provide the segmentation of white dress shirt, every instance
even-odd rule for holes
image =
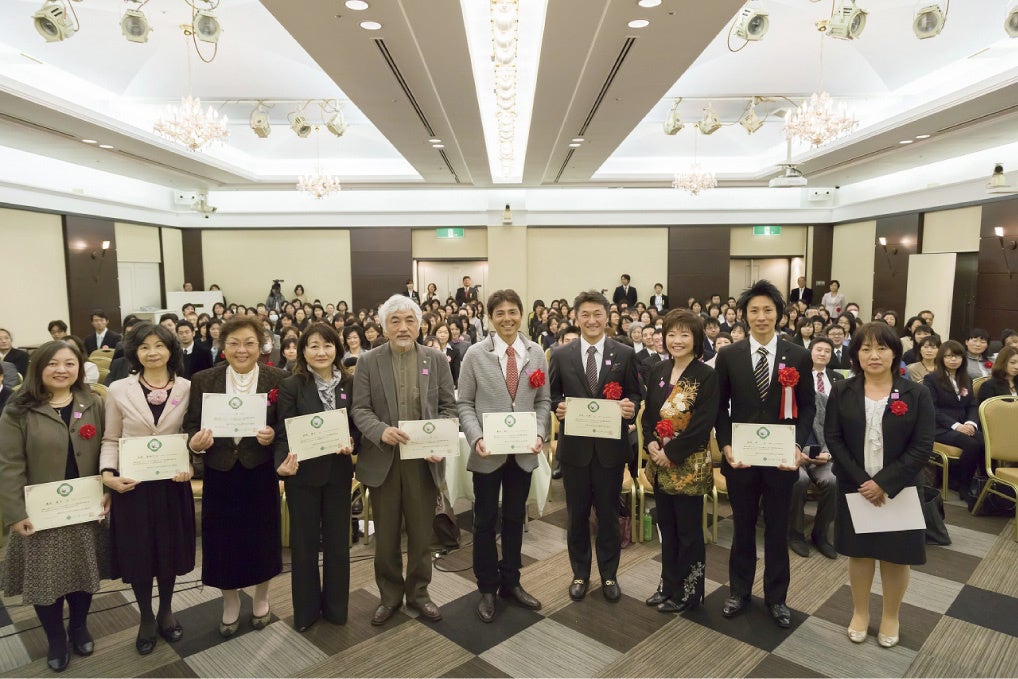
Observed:
[[[825,371],[819,371],[813,370],[812,375],[814,390],[816,390],[817,380],[818,376],[820,377],[824,386],[824,394],[830,395],[832,384]]]
[[[595,353],[595,359],[599,377],[603,363],[604,351],[606,336],[602,335],[600,339],[596,344],[592,345],[581,336],[580,338],[581,360],[581,366],[585,373],[589,347],[594,346],[596,350]]]
[[[498,357],[498,361],[504,378],[507,378],[507,370],[508,358],[506,352],[509,346],[496,332],[492,337],[494,347],[494,351]],[[526,352],[526,347],[518,333],[516,339],[512,345],[515,355],[518,375],[522,360]]]
[[[776,348],[778,337],[776,332],[766,346],[761,344],[750,333],[747,338],[750,344],[750,352],[751,356],[750,361],[751,370],[755,370],[756,365],[759,359],[758,350],[762,345],[767,349],[768,377],[769,382],[774,370],[776,355]]]
[[[99,349],[103,348],[103,341],[108,331],[108,329],[100,333],[96,333],[96,348]]]

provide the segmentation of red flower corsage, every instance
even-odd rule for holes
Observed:
[[[797,385],[799,380],[799,371],[795,368],[784,368],[779,370],[778,375],[779,384],[784,387],[793,387]]]
[[[623,392],[621,385],[617,382],[613,381],[608,383],[604,386],[603,393],[606,399],[613,400],[621,400]]]
[[[269,367],[274,367],[274,362],[270,361],[267,361],[266,364]]]
[[[902,376],[906,375],[906,369],[905,367],[901,367],[900,369],[900,373]]]
[[[836,307],[836,313],[838,313],[840,314],[842,309],[840,308],[842,307]]]
[[[900,400],[895,400],[891,402],[889,408],[891,413],[896,416],[901,416],[905,415],[908,411],[908,407],[906,403]]]
[[[542,370],[538,369],[530,373],[528,380],[531,387],[536,389],[542,387],[546,382],[546,377]]]
[[[655,425],[655,431],[661,439],[671,438],[675,436],[674,426],[671,420],[667,419],[662,419]]]
[[[987,361],[984,363],[984,367],[988,369],[992,369],[993,367],[993,362],[991,361]]]
[[[86,424],[81,426],[79,430],[79,435],[82,439],[89,440],[95,437],[97,430],[92,424]]]
[[[276,404],[278,397],[278,389],[273,387],[267,394],[267,400],[268,404]]]

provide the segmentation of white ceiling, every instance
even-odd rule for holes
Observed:
[[[371,0],[366,12],[350,11],[338,0],[222,0],[216,11],[224,30],[215,60],[203,63],[177,26],[191,19],[186,0],[149,0],[143,9],[154,29],[147,44],[128,43],[119,32],[123,0],[73,1],[82,29],[68,41],[46,44],[32,27],[31,16],[43,0],[4,0],[0,5],[0,146],[169,188],[291,192],[296,177],[313,169],[316,157],[347,189],[493,187],[490,121],[483,119],[474,75],[490,68],[490,57],[459,0]],[[813,23],[830,15],[830,3],[805,0],[752,0],[771,15],[767,38],[733,53],[728,46],[729,27],[743,0],[667,0],[648,10],[631,0],[519,0],[540,7],[544,20],[521,25],[521,31],[541,29],[520,39],[527,57],[537,65],[524,141],[519,187],[664,187],[693,160],[695,135],[698,161],[715,172],[737,206],[739,187],[764,186],[787,156],[781,112],[822,86],[856,112],[861,125],[851,135],[818,149],[793,144],[792,157],[815,184],[849,186],[915,167],[937,166],[936,177],[916,173],[915,188],[972,179],[972,162],[949,162],[1012,145],[1018,130],[1018,39],[1007,39],[1003,29],[1006,0],[953,1],[943,34],[920,42],[910,28],[916,0],[858,0],[871,13],[863,36],[854,42],[822,38]],[[160,111],[189,90],[230,117],[232,137],[226,146],[196,155],[154,135],[150,126]],[[316,101],[338,100],[350,127],[340,139],[324,131],[301,140],[287,128],[287,116],[302,101],[313,123],[322,122]],[[274,132],[266,139],[256,138],[247,125],[255,101],[277,101],[270,111]],[[727,124],[712,136],[701,136],[691,125],[709,102]],[[753,96],[770,98],[756,107],[764,128],[751,136],[735,123]],[[661,124],[676,97],[686,128],[673,137],[663,134]],[[90,137],[116,147],[108,152],[80,143]],[[364,31],[358,24],[367,18],[382,23],[381,31]],[[650,20],[648,28],[631,29],[625,24],[636,17]],[[898,143],[921,134],[933,137],[904,146]],[[433,135],[444,140],[440,151],[427,142]],[[585,141],[575,150],[567,144],[579,134]]]

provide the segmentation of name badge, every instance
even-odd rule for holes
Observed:
[[[421,374],[425,376],[429,375],[429,371],[426,367],[421,370]]]

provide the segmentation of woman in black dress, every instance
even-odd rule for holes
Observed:
[[[991,374],[991,378],[982,384],[979,390],[978,397],[979,403],[995,396],[1018,395],[1018,349],[1005,345],[996,356]]]
[[[876,562],[880,562],[883,597],[883,613],[878,632],[878,644],[890,648],[899,641],[899,608],[909,581],[910,565],[925,564],[925,534],[923,529],[892,532],[856,533],[846,499],[847,493],[859,493],[865,500],[878,507],[908,487],[917,487],[919,473],[933,446],[934,412],[929,390],[900,376],[901,343],[894,329],[880,321],[860,326],[853,337],[849,350],[855,377],[834,383],[828,400],[824,432],[827,445],[834,460],[833,471],[838,481],[838,508],[835,523],[835,546],[838,552],[850,558],[848,567],[854,610],[847,632],[851,642],[862,643],[866,639],[869,622],[869,603]]]
[[[138,653],[145,656],[154,650],[157,633],[169,642],[180,641],[184,630],[173,615],[171,605],[176,576],[188,574],[195,566],[195,511],[190,481],[194,470],[188,465],[170,479],[140,482],[120,475],[119,439],[124,438],[180,435],[189,399],[190,381],[178,376],[183,366],[179,342],[175,334],[160,325],[141,323],[125,336],[125,355],[135,373],[112,384],[106,402],[106,421],[100,463],[103,483],[112,490],[111,526],[114,568],[124,582],[131,585],[141,617],[136,643]],[[152,604],[153,577],[158,582],[159,604],[158,614],[153,615]]]

